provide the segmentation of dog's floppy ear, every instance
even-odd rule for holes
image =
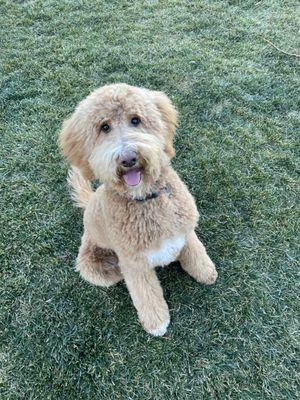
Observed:
[[[166,144],[165,151],[171,159],[175,154],[175,150],[173,146],[173,140],[176,128],[177,118],[177,112],[174,106],[169,98],[162,92],[154,91],[153,93],[154,97],[154,101],[160,113],[167,130]]]
[[[85,139],[86,136],[83,128],[80,123],[78,115],[77,117],[76,112],[68,119],[64,121],[59,137],[59,144],[63,154],[68,161],[79,169],[81,173],[85,178],[90,180],[94,178],[92,171],[89,165],[85,151],[86,146]]]

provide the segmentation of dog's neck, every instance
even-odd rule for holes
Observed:
[[[155,199],[164,193],[169,194],[171,193],[171,188],[170,186],[166,184],[166,185],[162,187],[157,187],[159,188],[155,189],[150,193],[145,195],[146,196],[141,196],[133,197],[132,200],[133,200],[140,203],[146,202],[146,201]]]

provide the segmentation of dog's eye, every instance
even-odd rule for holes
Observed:
[[[100,130],[106,132],[106,133],[110,130],[110,126],[106,123],[105,123],[102,125],[101,126]]]
[[[131,120],[131,124],[135,126],[139,125],[141,121],[140,118],[136,117],[133,117]]]

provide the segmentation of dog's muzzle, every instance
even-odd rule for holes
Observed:
[[[120,165],[126,168],[130,168],[134,167],[137,163],[137,153],[134,151],[129,151],[131,150],[124,152],[123,152],[119,158],[118,156],[118,161]]]
[[[141,179],[141,169],[139,165],[139,162],[138,155],[135,151],[131,150],[127,150],[122,152],[117,161],[118,161],[121,171],[122,178],[126,185],[130,187],[136,186],[140,183]]]

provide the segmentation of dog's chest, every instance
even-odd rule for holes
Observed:
[[[153,267],[158,266],[162,266],[167,265],[176,260],[180,253],[184,245],[186,240],[184,235],[179,235],[169,239],[163,240],[158,248],[147,250],[144,254],[150,263]]]
[[[142,203],[134,201],[129,201],[125,198],[112,196],[107,198],[106,204],[107,224],[109,228],[109,233],[112,244],[119,253],[124,253],[128,257],[133,257],[137,254],[147,258],[152,266],[166,265],[176,260],[181,250],[185,243],[186,234],[195,228],[197,221],[198,215],[196,207],[192,197],[185,187],[180,186],[177,191],[175,183],[171,188],[171,194],[162,193],[158,198],[148,200]]]

